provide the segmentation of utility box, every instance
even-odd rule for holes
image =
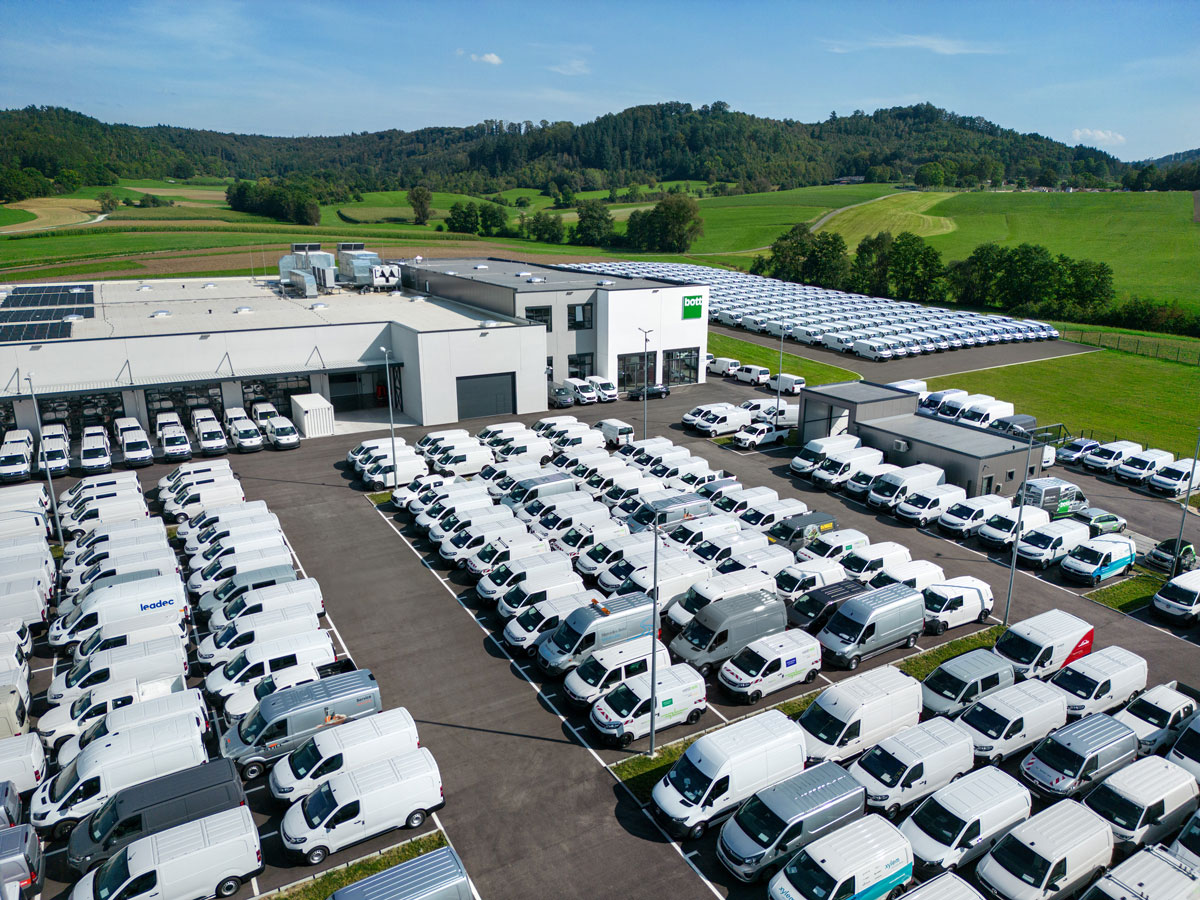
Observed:
[[[332,436],[334,432],[334,409],[331,403],[321,394],[291,394],[292,422],[305,438]]]

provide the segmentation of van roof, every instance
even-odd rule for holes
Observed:
[[[416,731],[416,725],[412,716],[405,707],[396,707],[358,720],[354,720],[320,732],[313,737],[317,745],[329,743],[331,749],[349,746],[357,743],[406,731]]]
[[[911,897],[917,900],[981,900],[982,895],[967,882],[953,872],[946,872],[909,891]]]
[[[1005,688],[982,698],[978,701],[1009,719],[1026,714],[1049,703],[1057,703],[1062,705],[1065,712],[1065,701],[1062,692],[1039,680],[1027,680]]]
[[[1171,897],[1182,898],[1196,896],[1200,874],[1159,845],[1142,849],[1113,869],[1096,884],[1103,886],[1107,880],[1113,882],[1120,891],[1114,891],[1110,888],[1104,890],[1104,895],[1136,898],[1140,900]]]
[[[1084,673],[1099,680],[1118,674],[1131,667],[1147,668],[1147,663],[1144,658],[1119,646],[1112,646],[1088,654],[1070,663],[1068,668]]]
[[[922,599],[921,593],[905,584],[895,583],[848,598],[840,610],[842,614],[856,621],[864,620],[874,613],[891,607],[913,602],[913,598]]]
[[[327,900],[401,900],[408,897],[434,895],[440,888],[449,886],[467,877],[462,862],[451,847],[443,847],[392,867],[335,891]]]
[[[884,747],[890,751],[900,750],[912,760],[919,760],[934,754],[945,747],[957,744],[970,744],[970,737],[961,727],[942,716],[937,716],[907,728],[881,741],[879,746]]]
[[[761,655],[772,654],[783,654],[811,647],[816,647],[818,643],[814,637],[801,629],[790,629],[783,632],[757,639],[747,646],[752,648]]]
[[[825,805],[853,793],[863,791],[862,785],[837,763],[825,761],[764,789],[757,794],[760,801],[787,823]]]
[[[350,695],[366,692],[377,692],[378,688],[373,673],[365,668],[304,684],[278,690],[260,701],[259,708],[263,716],[269,721],[284,712],[307,706],[324,703]]]
[[[714,732],[706,734],[697,739],[685,752],[695,762],[703,761],[715,771],[731,757],[741,751],[768,743],[783,740],[791,742],[802,742],[803,738],[800,726],[778,710],[771,710],[731,724]]]
[[[832,710],[843,704],[851,707],[855,707],[865,701],[916,688],[919,695],[920,684],[914,679],[893,666],[886,665],[843,680],[825,689],[817,698],[823,708]]]
[[[1039,849],[1039,853],[1048,860],[1058,855],[1053,849],[1089,836],[1093,833],[1112,833],[1108,822],[1076,800],[1061,800],[1030,818],[1016,825],[1010,834],[1025,845],[1053,848],[1048,850]]]
[[[81,775],[89,771],[93,765],[119,759],[125,761],[171,749],[178,745],[193,744],[203,752],[203,736],[201,728],[195,717],[190,715],[177,715],[140,725],[123,731],[113,732],[89,744],[78,754],[78,767]],[[152,738],[149,732],[153,728]]]
[[[698,671],[688,664],[682,663],[658,669],[656,674],[658,690],[672,690],[677,688],[698,687],[701,694],[705,691],[704,682]],[[650,696],[650,675],[647,671],[630,679],[627,683],[629,687],[638,697]]]
[[[936,801],[950,812],[965,819],[981,810],[993,807],[1012,797],[1024,796],[1027,803],[1031,802],[1029,791],[1013,777],[995,766],[986,766],[969,773],[935,792]]]
[[[329,633],[321,628],[310,631],[291,635],[266,641],[256,640],[246,647],[244,651],[248,660],[253,661],[269,658],[283,650],[305,650],[328,646],[333,653],[332,640]]]
[[[1034,531],[1053,536],[1067,535],[1073,532],[1079,532],[1090,529],[1086,523],[1076,520],[1063,520],[1053,521],[1031,530],[1030,533]]]
[[[879,815],[870,814],[808,844],[807,853],[838,883],[846,876],[855,872],[855,866],[867,855],[889,858],[899,850],[903,858],[909,856],[908,841],[898,828]]]
[[[136,784],[118,791],[114,802],[117,809],[134,809],[151,805],[165,798],[189,794],[221,784],[228,784],[240,795],[244,796],[244,789],[235,764],[232,760],[218,757],[209,762]]]
[[[709,604],[701,609],[696,615],[697,620],[710,627],[726,620],[730,617],[757,610],[765,609],[772,604],[782,607],[782,601],[778,599],[774,590],[759,589],[725,598]]]
[[[231,841],[250,836],[257,842],[257,832],[248,807],[239,806],[195,821],[164,830],[128,846],[128,863],[131,874],[138,874],[166,863],[177,864],[191,855]]]
[[[361,798],[369,794],[390,790],[408,780],[439,771],[431,752],[426,748],[420,747],[415,750],[375,763],[365,765],[334,775],[328,782],[336,798],[345,791],[352,797]]]
[[[1097,713],[1067,725],[1052,734],[1047,738],[1085,757],[1089,755],[1097,749],[1122,739],[1135,737],[1134,732],[1127,726],[1107,714]]]
[[[1142,758],[1119,769],[1107,777],[1104,783],[1120,794],[1136,801],[1143,801],[1147,804],[1167,791],[1180,786],[1195,789],[1196,780],[1188,771],[1164,758],[1152,755]]]
[[[1063,631],[1088,630],[1092,628],[1090,624],[1075,616],[1059,609],[1052,609],[1011,625],[1011,628],[1018,633],[1029,638],[1035,642],[1047,642],[1055,638]]]
[[[986,648],[977,648],[947,660],[938,667],[943,670],[956,676],[965,681],[970,681],[987,675],[1012,669],[1012,665]]]

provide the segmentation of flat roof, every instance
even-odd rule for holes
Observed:
[[[71,322],[70,340],[149,336],[201,332],[227,332],[315,326],[331,326],[390,321],[416,332],[478,329],[486,321],[488,328],[513,327],[525,323],[453,301],[412,292],[361,292],[342,289],[310,298],[281,293],[278,279],[254,279],[242,277],[188,279],[184,277],[136,281],[89,282],[94,288],[94,317]]]
[[[943,447],[949,450],[980,458],[985,458],[1009,454],[1018,451],[1026,451],[1030,445],[991,431],[920,415],[913,413],[859,421],[858,425],[872,428],[897,437]]]
[[[517,260],[478,257],[470,258],[400,260],[403,265],[433,273],[446,274],[453,273],[456,277],[510,289],[522,293],[568,290],[590,290],[599,287],[610,291],[630,289],[650,289],[681,286],[682,282],[646,277],[632,277],[616,275],[601,275]],[[530,282],[531,277],[543,280]]]
[[[818,394],[833,400],[841,400],[852,403],[863,403],[914,397],[913,392],[871,382],[859,380],[855,381],[840,382],[804,388],[804,393]]]

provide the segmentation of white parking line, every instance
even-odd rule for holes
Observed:
[[[708,710],[714,713],[717,717],[721,719],[723,723],[727,723],[731,720],[722,713],[715,706],[709,705]]]
[[[260,893],[259,885],[257,880],[257,876],[253,876],[251,880],[251,888],[253,892],[253,896],[257,897]]]
[[[430,818],[445,837],[448,845],[453,850],[455,849],[447,831],[442,824],[436,812],[432,812]],[[477,900],[482,900],[473,882],[468,875],[468,881],[473,897]]]
[[[337,628],[330,614],[327,609],[324,617],[325,623],[336,638],[337,642],[341,645],[344,656],[354,662],[353,657],[349,650],[347,645]],[[291,544],[285,533],[283,537],[285,543],[296,562],[296,565],[300,573],[303,578],[308,578],[307,574],[301,561],[295,549]]]

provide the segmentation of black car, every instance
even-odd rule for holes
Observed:
[[[644,399],[660,399],[670,396],[670,390],[669,386],[661,384],[655,384],[630,388],[627,394],[627,399],[632,400],[640,401]]]
[[[570,390],[564,387],[551,387],[548,392],[548,407],[557,409],[571,408],[574,404],[574,398]]]

